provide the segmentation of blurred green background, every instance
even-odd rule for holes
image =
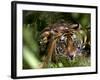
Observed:
[[[58,21],[59,20],[64,19],[65,21],[69,20],[73,20],[81,24],[82,26],[82,28],[85,32],[87,28],[90,28],[90,22],[91,18],[90,20],[91,15],[86,13],[70,13],[58,12],[54,12],[38,11],[27,11],[29,10],[25,11],[24,9],[23,14],[23,69],[29,69],[40,68],[40,67],[42,63],[40,53],[41,55],[39,48],[39,37],[40,33],[43,29],[49,25],[54,23]],[[75,58],[77,59],[73,62],[70,61],[66,62],[64,58],[61,58],[62,63],[58,63],[59,67],[64,67],[67,66],[65,67],[69,66],[67,67],[74,66],[89,66],[90,64],[90,57],[87,58],[86,56],[86,58],[82,57],[78,58]],[[54,66],[52,67],[57,67],[57,65],[52,64],[51,67]]]

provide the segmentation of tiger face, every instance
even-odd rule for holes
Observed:
[[[73,37],[73,34],[63,34],[58,40],[56,44],[56,48],[55,53],[58,55],[62,56],[67,57],[72,60],[76,55],[77,50],[77,46],[74,44],[76,44],[74,40],[73,39],[74,35]],[[77,40],[77,42],[78,42],[78,41]]]

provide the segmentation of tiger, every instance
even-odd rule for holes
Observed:
[[[46,59],[43,61],[45,61],[44,66],[45,68],[47,64],[51,61],[57,61],[56,58],[60,56],[66,57],[71,60],[73,60],[74,57],[78,55],[79,56],[83,55],[86,51],[87,48],[86,48],[88,44],[89,47],[90,48],[90,36],[87,36],[88,33],[91,33],[87,30],[82,29],[82,28],[81,24],[77,23],[61,22],[56,22],[58,23],[54,23],[54,24],[47,27],[43,29],[42,33],[41,31],[40,40],[40,47],[41,53],[43,50],[46,54]],[[89,51],[91,50],[89,49],[88,50],[88,51],[86,52],[90,53]]]

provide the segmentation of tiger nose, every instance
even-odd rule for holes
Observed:
[[[74,56],[74,55],[71,55],[69,56],[72,61]]]
[[[72,61],[75,56],[74,54],[72,55],[69,54],[68,56]]]

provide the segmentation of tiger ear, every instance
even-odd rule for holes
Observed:
[[[81,24],[73,24],[72,26],[71,24],[71,29],[78,30],[81,28]]]

